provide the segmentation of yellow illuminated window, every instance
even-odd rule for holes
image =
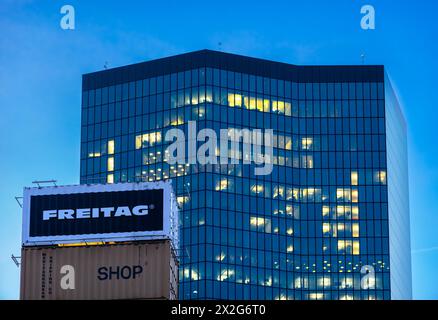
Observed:
[[[287,234],[289,235],[293,235],[293,229],[292,228],[288,228],[286,231]]]
[[[343,254],[341,253],[351,254],[352,248],[352,241],[350,240],[338,240],[338,253]]]
[[[305,150],[310,150],[312,147],[313,143],[313,139],[308,137],[304,137],[301,139],[302,145],[302,149]]]
[[[263,111],[266,112],[270,112],[270,100],[268,99],[264,99],[263,102]]]
[[[309,293],[309,299],[312,300],[319,300],[324,298],[324,294],[322,293]]]
[[[344,190],[341,188],[337,188],[336,195],[337,201],[342,201],[344,197]]]
[[[274,186],[273,195],[274,200],[276,198],[278,198],[283,199],[284,197],[285,190],[284,186]]]
[[[228,93],[228,106],[233,107],[235,106],[235,98],[234,93]]]
[[[358,173],[356,171],[352,171],[354,172],[351,172],[351,185],[356,186],[358,185]]]
[[[360,246],[359,241],[355,240],[354,242],[353,240],[353,255],[359,255],[360,253]]]
[[[135,145],[136,149],[138,149],[142,148],[142,135],[138,135],[136,136]]]
[[[189,199],[189,197],[187,196],[181,196],[177,197],[177,202],[180,207],[186,203]]]
[[[222,191],[227,189],[228,185],[228,180],[225,178],[219,181],[218,182],[215,187],[215,190],[218,191]]]
[[[108,157],[107,162],[107,171],[114,171],[114,157]]]
[[[263,185],[255,184],[254,183],[251,187],[251,192],[255,194],[258,194],[263,193],[264,187],[263,189]]]
[[[240,107],[242,106],[242,95],[238,94],[235,94],[234,100],[235,106]]]
[[[108,154],[110,155],[114,154],[115,150],[115,147],[114,140],[109,140],[108,143]]]
[[[293,206],[291,205],[286,205],[286,214],[289,215],[293,215]]]
[[[323,223],[322,227],[323,233],[324,236],[328,236],[330,233],[330,224],[328,223]]]
[[[198,96],[198,92],[193,91],[192,97],[191,100],[191,104],[193,105],[197,105],[199,102]]]
[[[89,153],[88,157],[89,156],[91,158],[96,157],[100,157],[101,155],[101,153],[99,152],[95,152],[93,153]]]
[[[352,197],[351,201],[354,203],[357,203],[359,199],[358,198],[358,191],[357,189],[353,189],[351,192],[351,197]]]
[[[288,247],[287,245],[286,252],[288,253],[292,253],[294,250],[293,245],[289,245]]]
[[[250,97],[249,104],[249,109],[251,110],[255,110],[256,108],[256,98],[254,97]]]
[[[386,184],[386,171],[379,171],[378,174],[379,182],[382,184]]]
[[[114,174],[108,174],[107,177],[107,183],[110,184],[114,183]]]
[[[352,209],[352,220],[358,220],[359,218],[359,208],[357,206],[353,206]]]
[[[331,278],[328,276],[322,276],[324,277],[319,277],[318,280],[318,286],[320,287],[324,287],[326,288],[331,286]]]
[[[263,100],[261,98],[257,98],[256,105],[257,103],[257,110],[261,112],[263,112]]]
[[[338,205],[336,208],[337,218],[343,218],[345,214],[345,207],[343,206]]]
[[[284,148],[287,150],[292,150],[292,141],[291,137],[287,136],[285,136],[285,144]]]
[[[353,223],[352,226],[352,237],[356,238],[359,237],[359,224],[357,223]]]
[[[309,168],[309,169],[313,168],[313,156],[311,155],[302,155],[302,168]]]
[[[289,102],[285,102],[285,115],[287,116],[291,116],[291,103]]]
[[[322,216],[325,217],[329,217],[330,211],[330,210],[329,206],[323,206],[322,209]]]

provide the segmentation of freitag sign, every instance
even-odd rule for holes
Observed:
[[[82,185],[36,188],[25,188],[23,206],[23,246],[32,246],[82,242],[104,242],[158,239],[172,239],[176,230],[177,207],[170,182],[146,182],[142,183],[128,183],[97,185]]]

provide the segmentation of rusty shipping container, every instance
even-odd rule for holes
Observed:
[[[113,299],[177,299],[178,278],[177,261],[170,240],[145,243],[136,243],[94,246],[62,247],[23,247],[22,252],[21,278],[20,299],[44,300]]]

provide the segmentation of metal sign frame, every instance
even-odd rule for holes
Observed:
[[[166,181],[131,183],[101,184],[85,185],[57,186],[34,188],[24,188],[23,209],[22,242],[23,246],[36,246],[75,243],[106,242],[137,241],[159,239],[169,239],[177,241],[178,234],[177,227],[178,211],[170,180]],[[100,193],[118,191],[132,191],[155,190],[158,189],[163,189],[163,228],[159,231],[143,231],[127,232],[107,233],[85,234],[50,236],[30,236],[30,207],[31,196],[46,195],[72,194],[85,193]]]

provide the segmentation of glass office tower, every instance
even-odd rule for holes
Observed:
[[[153,181],[172,179],[181,209],[180,299],[411,299],[411,276],[406,131],[402,113],[383,66],[297,66],[207,50],[185,54],[83,75],[81,154],[81,183],[113,183],[131,181]],[[255,164],[210,164],[188,163],[169,164],[165,157],[166,149],[172,143],[164,138],[171,128],[181,128],[187,135],[188,121],[195,121],[198,129],[213,128],[220,137],[219,129],[273,129],[273,172],[268,175],[254,175]],[[242,160],[242,153],[229,155]]]

